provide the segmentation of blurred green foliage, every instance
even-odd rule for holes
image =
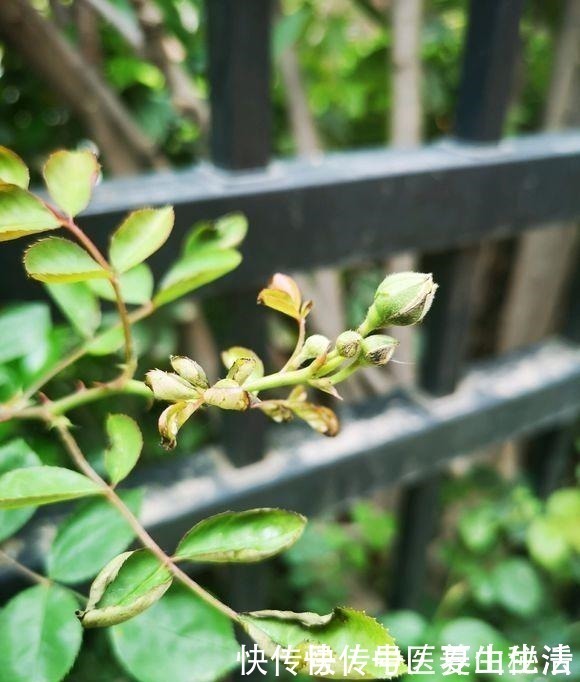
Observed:
[[[364,11],[367,0],[283,0],[273,35],[273,50],[275,65],[284,49],[296,49],[309,106],[325,147],[331,149],[379,145],[387,143],[388,115],[392,96],[389,60],[392,32],[387,14],[383,20]],[[199,126],[174,111],[163,75],[156,66],[137,55],[114,27],[100,19],[98,26],[102,55],[97,66],[149,136],[157,142],[173,163],[182,164],[195,160],[201,150]],[[34,167],[55,147],[73,147],[86,141],[87,134],[47,85],[23,63],[19,55],[0,42],[0,143],[15,149]],[[428,139],[451,133],[455,100],[460,76],[462,43],[466,21],[466,0],[426,0],[422,38],[424,129]],[[522,29],[523,43],[509,128],[511,132],[537,129],[541,124],[560,12],[559,3],[528,2]],[[185,51],[184,65],[202,96],[208,96],[203,0],[155,0],[164,14],[168,34],[178,39]],[[288,121],[284,84],[276,68],[273,91],[275,150],[278,154],[294,153],[295,147]],[[78,42],[71,2],[61,1],[69,21],[63,31]],[[129,0],[107,0],[134,22]],[[36,5],[48,13],[48,3],[40,2]]]

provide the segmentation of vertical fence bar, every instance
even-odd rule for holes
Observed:
[[[207,0],[207,4],[211,97],[211,156],[215,165],[230,171],[239,171],[262,167],[269,162],[271,151],[271,113],[270,90],[271,72],[270,41],[272,9],[270,0]],[[220,348],[235,344],[249,346],[262,355],[266,348],[265,315],[256,306],[256,291],[240,292],[218,301],[209,302],[207,306],[219,308],[220,323],[212,325]],[[258,460],[263,456],[266,422],[259,414],[232,414],[223,414],[223,444],[232,463],[239,466]]]
[[[519,44],[519,24],[525,0],[471,0],[464,54],[463,71],[456,116],[456,137],[462,142],[489,143],[498,141],[501,137],[509,102]],[[479,253],[478,247],[428,255],[423,259],[422,270],[433,274],[440,287],[436,301],[423,327],[425,343],[420,376],[421,386],[433,394],[445,394],[453,391],[460,377],[465,359],[471,318],[470,313]],[[440,477],[438,473],[432,478],[418,483],[402,492],[400,536],[392,601],[399,607],[416,607],[421,600],[426,571],[427,547],[436,530]]]

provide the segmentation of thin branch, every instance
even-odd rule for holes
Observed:
[[[111,504],[115,507],[128,523],[143,546],[152,552],[163,565],[172,573],[175,578],[209,604],[234,621],[239,621],[238,614],[232,609],[207,592],[175,564],[173,560],[158,545],[144,528],[136,517],[115,492],[97,473],[86,459],[79,446],[68,428],[60,420],[53,423],[65,447],[78,469],[94,482],[102,488],[103,493]]]
[[[30,569],[4,551],[0,549],[0,563],[8,565],[32,582],[42,585],[48,586],[53,584],[51,580],[40,574]]]

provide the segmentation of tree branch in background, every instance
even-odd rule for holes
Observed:
[[[133,173],[145,167],[159,167],[164,165],[164,159],[153,143],[137,125],[117,95],[98,74],[65,39],[51,21],[43,16],[26,0],[1,0],[0,5],[0,31],[6,39],[23,57],[37,74],[46,80],[48,85],[61,97],[64,104],[71,108],[85,124],[89,132],[99,147],[106,164],[114,174]]]
[[[422,96],[421,39],[423,21],[423,0],[393,0],[391,7],[391,19],[393,40],[389,66],[392,76],[392,107],[387,125],[390,135],[390,144],[395,147],[416,147],[421,143],[423,115]],[[415,358],[414,354],[416,331],[409,327],[401,328],[401,364],[393,364],[390,368],[391,374],[404,384],[413,384],[416,376]],[[416,254],[407,253],[395,256],[388,263],[388,271],[411,269],[416,267]]]
[[[574,224],[557,224],[545,229],[530,232],[520,239],[504,310],[498,343],[501,352],[526,344],[535,342],[555,331],[566,285],[572,274],[578,249],[578,227]],[[545,125],[548,130],[580,125],[580,0],[567,0],[563,14],[561,28],[555,41],[556,49],[545,117]]]
[[[189,75],[182,65],[186,55],[184,49],[178,40],[166,32],[162,13],[152,0],[131,0],[131,4],[135,10],[143,37],[142,44],[143,56],[157,66],[164,75],[175,109],[183,115],[195,121],[203,131],[207,132],[209,121],[209,109],[206,101],[199,96]]]

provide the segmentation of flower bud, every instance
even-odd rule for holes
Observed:
[[[296,359],[296,364],[301,364],[306,361],[312,359],[322,356],[327,352],[330,346],[330,342],[328,338],[320,334],[316,334],[310,336],[306,339],[302,348]]]
[[[416,324],[420,322],[431,307],[437,286],[434,282],[431,274],[410,272],[402,272],[387,276],[378,287],[373,303],[368,310],[366,318],[359,328],[358,331],[364,336],[376,329],[391,325],[403,326]]]
[[[172,368],[184,379],[194,386],[204,389],[208,387],[209,385],[207,377],[203,369],[196,361],[184,356],[171,356],[170,361]]]
[[[364,359],[366,363],[379,366],[385,365],[390,360],[393,355],[395,350],[399,343],[396,339],[386,335],[373,335],[364,339],[362,343],[362,350]]]
[[[199,399],[200,395],[199,391],[187,381],[179,375],[162,371],[158,369],[150,370],[146,375],[145,382],[151,389],[156,399],[174,402]]]
[[[246,410],[249,406],[250,402],[248,393],[235,381],[231,379],[222,379],[204,392],[204,399],[207,404],[227,410],[234,410],[241,411]]]
[[[358,356],[361,348],[362,337],[357,331],[349,330],[342,333],[337,337],[335,346],[339,355],[344,358],[352,358]]]

